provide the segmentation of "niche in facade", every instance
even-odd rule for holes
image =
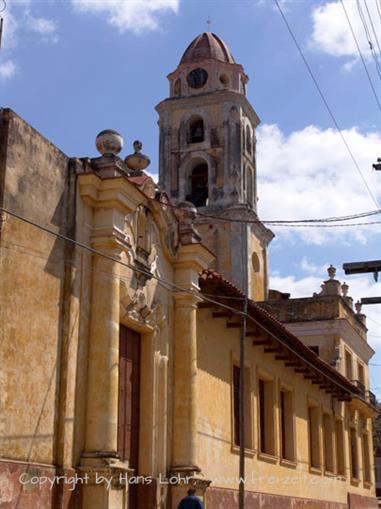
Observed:
[[[205,137],[204,128],[204,123],[202,118],[198,117],[191,120],[190,124],[189,137],[189,142],[192,143],[198,143],[203,142]]]
[[[258,256],[256,252],[253,252],[252,255],[251,260],[252,258],[252,264],[253,270],[256,274],[257,273],[260,271],[260,261]]]
[[[191,202],[197,207],[202,207],[207,205],[208,197],[208,165],[205,163],[200,163],[194,167],[190,176],[191,182],[191,190],[190,194],[185,198]]]
[[[174,95],[177,97],[181,96],[181,79],[177,79],[174,85]]]
[[[246,183],[247,201],[251,207],[252,205],[253,207],[254,199],[254,188],[253,173],[250,167],[248,167],[246,171]]]
[[[221,84],[225,87],[227,87],[229,84],[229,77],[225,74],[221,74],[219,78]]]

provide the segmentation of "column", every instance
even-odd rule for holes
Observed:
[[[193,473],[201,471],[197,463],[196,445],[197,435],[197,332],[196,312],[198,300],[196,296],[176,292],[175,297],[174,335],[175,339],[174,352],[174,425],[173,448],[173,470]]]
[[[210,483],[202,471],[202,465],[198,464],[197,452],[198,428],[197,373],[197,305],[200,299],[198,283],[199,273],[211,263],[213,256],[205,247],[198,243],[191,243],[180,246],[177,261],[175,265],[175,283],[186,291],[174,291],[174,350],[173,375],[174,385],[173,402],[172,457],[171,478],[178,476],[179,482],[171,486],[171,508],[175,509],[189,487],[194,486],[197,490],[197,495],[204,499],[206,489]],[[184,233],[183,239],[192,242],[193,235]]]

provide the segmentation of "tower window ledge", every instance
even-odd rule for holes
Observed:
[[[198,150],[201,148],[205,149],[210,148],[210,144],[208,140],[203,140],[205,141],[195,142],[190,142],[188,145],[187,149],[189,150],[189,148]]]

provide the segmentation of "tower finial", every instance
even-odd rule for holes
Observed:
[[[211,16],[208,16],[207,20],[206,22],[208,27],[208,31],[210,31],[211,26],[212,22]]]

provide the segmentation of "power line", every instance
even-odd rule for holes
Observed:
[[[244,317],[261,328],[264,332],[277,341],[291,352],[304,363],[321,375],[329,379],[334,384],[349,393],[349,389],[336,380],[332,379],[331,376],[323,371],[297,351],[286,341],[282,337],[278,336],[267,328],[264,324],[260,322],[251,315],[247,313],[246,314],[241,310],[225,304],[183,287],[165,279],[155,275],[150,272],[118,259],[94,248],[84,243],[52,230],[44,226],[7,209],[0,207],[0,211],[5,213],[40,230],[64,241],[68,242],[89,252],[149,277],[157,281],[167,289],[170,288],[197,297],[201,300],[228,310],[239,316]]]
[[[377,54],[374,49],[373,41],[363,12],[359,0],[357,0],[357,7],[359,14],[365,33],[368,42],[372,57],[375,63],[378,76],[381,81],[381,68],[378,59]],[[366,2],[366,0],[364,1],[366,8],[374,31],[374,28]],[[378,46],[378,40],[376,34],[376,41]],[[341,0],[343,7],[343,0]],[[354,34],[352,27],[352,34]],[[348,21],[349,21],[348,15],[347,17]],[[355,37],[356,43],[357,45],[357,41]],[[368,75],[370,80],[369,73]]]
[[[277,223],[275,224],[269,222],[265,223],[274,227],[282,227],[297,228],[342,228],[358,226],[367,226],[372,225],[381,224],[381,221],[375,221],[371,222],[361,222],[357,223],[337,224],[281,224]],[[235,221],[242,223],[250,223],[250,221]],[[214,218],[223,221],[225,220],[222,218]]]
[[[306,223],[330,223],[341,222],[350,220],[363,218],[376,215],[381,213],[381,210],[376,210],[343,216],[336,216],[325,218],[281,220],[273,219],[275,220],[262,220],[258,219],[250,220],[220,216],[218,216],[197,211],[197,217],[234,223],[255,224],[266,224],[274,226],[276,225],[283,226],[291,226]],[[155,198],[151,198],[151,201],[154,201],[172,209],[180,211],[184,211],[184,208],[179,205],[172,204],[168,202]],[[357,225],[360,223],[353,223],[353,225]],[[374,224],[374,222],[370,222],[369,224]]]
[[[341,129],[327,101],[303,52],[280,5],[278,0],[274,0],[275,3],[288,30],[306,67],[311,78],[332,120],[357,170],[370,196],[378,209],[381,208],[376,198],[370,188],[361,170],[359,165],[350,148],[346,139],[343,134]],[[377,99],[378,104],[381,112],[381,105]]]
[[[370,12],[368,7],[367,0],[364,0],[364,4],[366,8],[367,13],[370,21],[371,26],[375,39],[378,49],[380,56],[381,54],[381,50],[377,35],[373,22]]]
[[[381,23],[381,1],[379,0],[375,0],[375,5],[376,3],[377,10],[380,20]]]
[[[361,51],[359,43],[356,36],[351,22],[347,11],[344,4],[343,0],[340,0],[343,9],[353,38],[355,42],[357,49],[359,55],[363,65],[370,86],[378,107],[381,112],[381,105],[379,100],[366,64],[365,60]],[[362,17],[362,12],[358,3],[357,3],[360,16],[361,20],[364,26],[364,20]],[[378,71],[377,63],[376,65],[377,71]]]

